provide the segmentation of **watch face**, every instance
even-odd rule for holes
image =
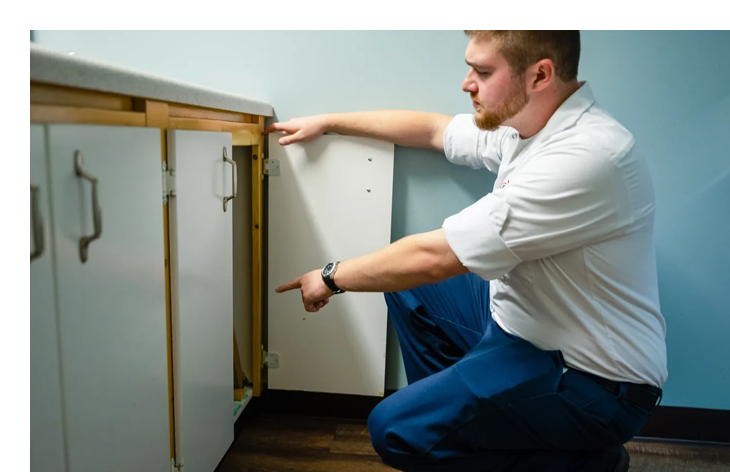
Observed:
[[[323,270],[323,275],[328,276],[329,276],[334,268],[334,263],[331,262],[326,265]]]

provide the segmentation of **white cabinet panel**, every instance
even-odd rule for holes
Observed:
[[[388,143],[356,137],[326,135],[311,143],[280,146],[276,135],[271,135],[269,158],[280,161],[280,175],[269,177],[268,204],[269,224],[268,247],[268,350],[279,354],[279,368],[268,368],[269,388],[378,396],[384,389],[387,319],[387,309],[382,293],[347,293],[332,297],[329,304],[316,314],[304,311],[299,290],[276,294],[276,287],[314,269],[321,269],[328,261],[349,259],[375,251],[390,243],[394,145]]]
[[[234,167],[223,159],[224,147],[227,157],[232,160],[231,133],[169,130],[168,135],[168,165],[175,174],[176,196],[170,199],[171,270],[173,309],[173,341],[175,376],[176,459],[184,461],[185,472],[212,472],[224,455],[233,440],[233,281],[232,220],[234,200],[229,201],[225,212],[222,200],[232,192]]]
[[[69,472],[128,471],[132,470],[166,472],[170,469],[165,287],[160,142],[160,131],[155,129],[82,125],[51,125],[49,129],[54,231],[56,245],[58,304]],[[98,180],[101,235],[88,246],[88,260],[81,262],[79,239],[94,233],[92,184],[75,173],[75,155],[78,150],[83,156],[83,169]]]
[[[53,246],[51,238],[51,218],[44,127],[40,125],[30,125],[30,171],[31,191],[30,222],[30,393],[30,469],[34,472],[66,472],[64,441],[58,336],[53,268]],[[34,229],[34,222],[40,226]]]

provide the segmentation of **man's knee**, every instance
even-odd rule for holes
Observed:
[[[387,399],[379,403],[372,411],[368,419],[368,429],[374,449],[386,463],[390,457],[390,451],[388,443],[388,439],[389,433],[388,428],[391,423],[391,419],[389,417],[387,405],[386,406]]]
[[[393,404],[386,398],[375,407],[368,418],[368,428],[372,444],[374,449],[386,464],[394,465],[400,463],[410,455],[412,448],[402,436],[397,433],[398,425],[397,418],[393,409]]]
[[[432,453],[431,448],[424,448],[425,444],[411,444],[407,438],[408,434],[402,430],[403,424],[399,422],[397,413],[391,410],[394,405],[388,403],[386,399],[377,406],[371,413],[368,420],[368,427],[373,447],[384,463],[394,469],[404,471],[455,472],[483,472],[491,470],[490,462],[479,457],[466,457],[462,455],[458,457],[438,457]]]

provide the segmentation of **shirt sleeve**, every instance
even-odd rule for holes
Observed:
[[[486,168],[492,172],[497,173],[501,162],[505,140],[511,129],[507,127],[500,127],[494,131],[485,131],[477,128],[473,114],[459,114],[452,118],[443,135],[444,151],[447,159],[453,163],[470,167],[474,169]]]
[[[571,155],[552,153],[535,156],[509,184],[487,195],[461,212],[446,219],[443,224],[448,243],[463,265],[486,280],[497,279],[522,262],[544,258],[603,240],[627,230],[632,221],[629,198],[623,176],[615,165],[582,152]]]

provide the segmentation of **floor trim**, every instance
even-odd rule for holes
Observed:
[[[249,406],[269,415],[324,417],[366,421],[371,411],[383,398],[375,397],[299,391],[266,390],[254,405]],[[657,439],[710,443],[730,443],[730,410],[721,410],[665,406],[660,406],[636,438]],[[387,391],[386,397],[395,392]]]
[[[669,406],[660,406],[638,435],[645,438],[652,438],[701,442],[730,443],[730,410],[707,409]]]

